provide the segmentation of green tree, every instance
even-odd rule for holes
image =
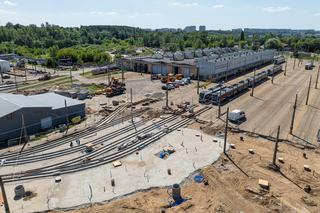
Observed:
[[[245,35],[243,30],[241,30],[240,39],[240,41],[244,41],[245,39]]]
[[[283,49],[283,45],[281,41],[277,38],[271,38],[266,41],[264,46],[266,47],[264,48],[271,49],[281,50]]]

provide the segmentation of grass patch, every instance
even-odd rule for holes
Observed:
[[[65,76],[64,77],[60,77],[55,79],[50,80],[37,83],[25,86],[20,87],[19,89],[23,89],[21,90],[28,89],[39,88],[45,86],[46,86],[46,87],[54,84],[61,83],[68,81],[70,81],[70,78]]]
[[[107,77],[108,75],[108,73],[99,74],[97,75],[93,75],[91,71],[87,72],[85,72],[83,76],[83,73],[80,75],[89,79],[93,79],[103,77]],[[110,73],[110,77],[113,77],[111,76],[117,75],[122,73],[122,71],[115,71]],[[124,73],[128,71],[123,71]]]
[[[89,92],[91,94],[96,94],[96,92],[100,90],[104,90],[106,87],[103,85],[91,84],[93,85],[91,85],[87,87],[85,87]]]

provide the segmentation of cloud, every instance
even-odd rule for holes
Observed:
[[[284,12],[290,10],[291,8],[287,6],[275,6],[277,7],[269,6],[271,7],[267,7],[263,8],[264,11],[273,13],[280,12]]]
[[[216,4],[218,5],[212,5],[212,8],[217,9],[221,9],[225,7],[225,6],[221,4]]]
[[[7,0],[3,2],[5,5],[14,6],[18,5],[14,2]]]
[[[180,2],[175,2],[171,5],[175,6],[184,7],[192,7],[199,6],[199,3],[195,2],[188,3]]]
[[[89,13],[93,15],[106,16],[113,16],[118,15],[118,13],[113,11],[101,12],[103,11],[92,11]]]
[[[320,13],[315,13],[314,16],[320,16]]]
[[[13,11],[8,11],[6,10],[0,9],[0,14],[10,15],[14,15],[17,13]]]

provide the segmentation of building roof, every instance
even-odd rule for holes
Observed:
[[[13,94],[4,93],[0,93],[0,117],[2,117],[6,115],[14,112],[22,108],[50,108],[54,110],[57,109],[66,107],[65,106],[65,101],[66,99],[67,106],[73,106],[81,104],[83,104],[83,102],[69,98],[53,93],[48,93],[30,96],[19,95]]]

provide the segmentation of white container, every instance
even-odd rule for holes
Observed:
[[[4,60],[0,60],[0,73],[5,73],[10,71],[10,63],[9,62]]]

